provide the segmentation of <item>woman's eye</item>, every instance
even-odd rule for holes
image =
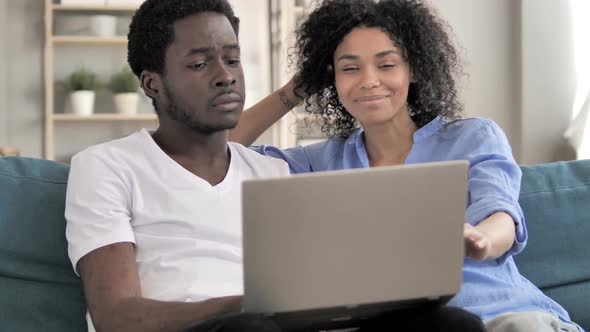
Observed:
[[[342,71],[347,72],[349,72],[357,70],[359,68],[353,67],[345,67],[347,68],[343,68]]]
[[[395,64],[384,64],[379,67],[383,68],[391,68],[395,67]]]

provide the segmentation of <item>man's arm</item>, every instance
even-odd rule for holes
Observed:
[[[94,325],[97,331],[107,331],[111,332],[124,331],[177,331],[189,328],[204,320],[220,314],[239,311],[241,307],[241,296],[235,296],[210,299],[199,303],[165,302],[147,299],[142,297],[138,271],[133,244],[128,242],[122,242],[108,245],[97,249],[82,257],[78,264],[88,308]]]
[[[276,122],[296,106],[302,102],[302,99],[296,96],[294,92],[294,79],[291,79],[287,84],[248,109],[243,113],[237,126],[229,132],[229,141],[237,142],[247,146],[251,145],[254,141]]]

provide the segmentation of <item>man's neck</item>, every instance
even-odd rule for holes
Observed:
[[[182,124],[175,124],[174,121],[168,121],[164,120],[159,127],[153,134],[153,138],[157,145],[168,155],[180,165],[192,173],[207,181],[212,185],[220,183],[225,177],[229,168],[230,160],[227,143],[228,131],[225,130],[213,133],[203,133],[188,127]]]

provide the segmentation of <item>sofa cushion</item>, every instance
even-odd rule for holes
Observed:
[[[531,166],[522,166],[523,176],[520,199],[520,203],[524,211],[529,234],[528,244],[524,251],[515,257],[519,271],[568,310],[573,320],[586,327],[590,328],[590,311],[587,306],[590,293],[590,160],[584,161],[561,162]]]
[[[0,315],[1,329],[8,331],[86,331],[85,314],[85,304],[79,279],[73,272],[67,253],[64,212],[65,196],[68,169],[66,165],[48,161],[18,157],[0,157],[0,295]]]

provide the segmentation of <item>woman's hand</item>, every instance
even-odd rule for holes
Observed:
[[[465,256],[477,260],[483,260],[496,259],[502,256],[513,246],[515,239],[515,225],[514,221],[510,215],[504,212],[497,212],[483,220],[475,226],[468,224],[464,224]]]
[[[484,233],[479,230],[475,227],[469,224],[464,224],[465,256],[477,260],[483,260],[487,259],[490,255],[491,247],[491,241],[489,237]]]

